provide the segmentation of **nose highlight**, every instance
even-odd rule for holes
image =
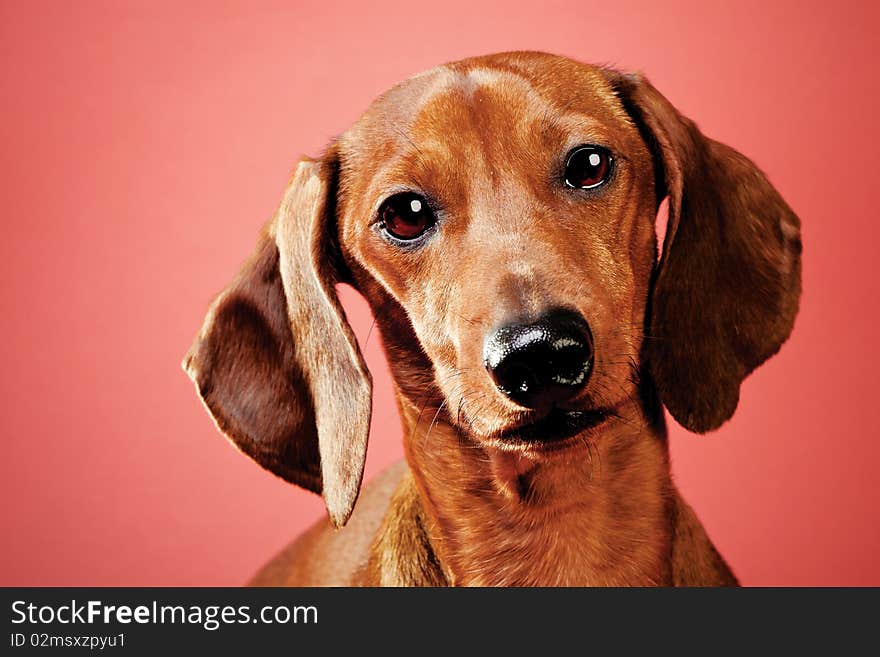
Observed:
[[[586,384],[592,369],[594,355],[592,337],[588,326],[580,315],[565,310],[556,310],[543,315],[534,322],[503,326],[490,335],[484,346],[484,363],[497,388],[518,405],[531,409],[545,409],[574,397]]]

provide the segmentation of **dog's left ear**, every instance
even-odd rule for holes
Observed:
[[[253,257],[211,305],[200,332],[183,363],[220,430],[243,452],[267,469],[286,480],[323,495],[332,522],[339,527],[347,522],[358,494],[363,473],[371,411],[371,379],[335,292],[341,267],[335,266],[334,179],[338,172],[332,154],[321,162],[301,161],[275,217],[264,230]]]
[[[693,122],[685,117],[642,76],[608,72],[611,83],[653,153],[659,198],[669,195],[669,215],[667,232],[652,294],[645,355],[661,400],[678,422],[690,430],[700,433],[715,429],[732,416],[738,403],[740,384],[745,377],[779,349],[792,330],[800,296],[801,248],[799,220],[756,165],[734,149],[704,136]]]

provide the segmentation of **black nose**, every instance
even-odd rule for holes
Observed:
[[[593,366],[593,344],[589,327],[580,315],[567,311],[557,310],[544,315],[534,322],[504,326],[490,335],[484,347],[484,363],[499,390],[519,405],[531,409],[544,409],[574,397],[587,382]]]

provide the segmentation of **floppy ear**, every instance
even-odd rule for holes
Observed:
[[[242,451],[279,477],[315,492],[322,493],[331,519],[337,527],[343,525],[351,514],[362,480],[371,409],[371,379],[333,287],[339,279],[330,250],[334,239],[333,204],[330,191],[336,169],[333,163],[301,161],[274,219],[265,227],[253,256],[226,289],[212,303],[202,327],[183,364],[219,429]]]
[[[762,173],[749,159],[727,146],[704,136],[693,122],[682,115],[642,76],[613,74],[611,82],[654,154],[659,196],[669,195],[669,215],[667,232],[652,294],[645,355],[661,399],[676,420],[690,430],[702,433],[716,428],[731,417],[738,403],[740,383],[752,371],[778,350],[792,330],[800,293],[801,248],[799,220]]]

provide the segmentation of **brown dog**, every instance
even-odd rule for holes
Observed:
[[[218,426],[238,448],[275,474],[324,496],[332,523],[320,522],[259,572],[254,584],[341,585],[735,585],[734,576],[671,481],[662,403],[682,425],[695,432],[712,431],[732,416],[743,378],[779,349],[791,331],[800,293],[800,222],[755,165],[733,149],[706,137],[643,78],[539,53],[509,53],[456,62],[414,77],[386,93],[317,161],[302,161],[252,259],[213,304],[184,365]],[[333,288],[341,280],[355,286],[369,301],[383,337],[405,431],[406,463],[393,467],[365,489],[358,503],[371,411],[371,380]],[[669,196],[669,219],[658,266],[654,221],[660,200]]]

